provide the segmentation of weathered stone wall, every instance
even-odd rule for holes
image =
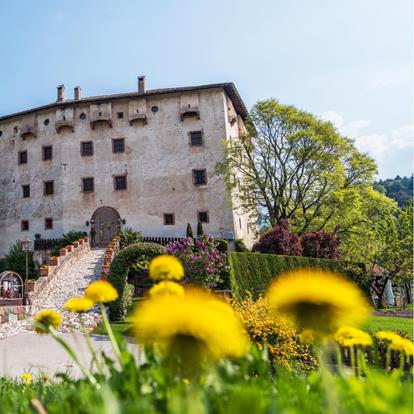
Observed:
[[[205,233],[221,238],[225,232],[231,232],[250,245],[251,239],[247,229],[247,216],[235,213],[226,200],[225,185],[221,177],[215,173],[215,166],[224,156],[221,140],[232,135],[237,135],[243,121],[238,115],[233,121],[234,108],[229,112],[229,100],[222,88],[197,91],[200,119],[196,117],[180,119],[180,111],[184,101],[181,94],[152,95],[145,98],[147,113],[147,124],[138,119],[129,125],[129,113],[136,108],[144,108],[142,98],[112,100],[110,106],[102,107],[102,116],[111,118],[112,127],[106,122],[97,122],[91,128],[91,116],[99,117],[99,109],[87,102],[70,103],[64,115],[56,108],[37,111],[36,137],[28,135],[23,141],[20,131],[26,121],[23,116],[0,121],[0,148],[2,173],[0,177],[0,255],[5,254],[13,241],[27,237],[33,240],[35,233],[40,233],[43,238],[60,237],[62,233],[72,230],[91,231],[87,224],[98,207],[107,206],[115,208],[128,226],[140,231],[146,236],[184,236],[189,221],[196,230],[198,211],[208,210],[209,214],[209,223],[203,225]],[[192,169],[207,169],[208,185],[197,187],[192,184]],[[192,148],[189,143],[189,132],[202,129],[204,137],[204,146]],[[126,191],[114,191],[113,176],[127,173],[128,187]],[[90,157],[80,157],[80,142],[90,140],[94,142],[94,155]],[[95,177],[95,191],[91,193],[82,193],[82,177]],[[125,153],[112,154],[112,142],[113,138],[125,138]],[[54,180],[54,196],[43,196],[43,182],[47,180]],[[53,160],[42,161],[42,147],[46,145],[53,145]],[[171,226],[163,225],[163,213],[175,213],[175,224]],[[18,165],[17,159],[18,151],[28,150],[28,164]],[[30,184],[31,198],[22,199],[22,188],[23,184]],[[47,216],[53,218],[53,230],[44,230],[44,220]],[[21,220],[29,219],[30,231],[21,231]],[[69,126],[56,131],[56,122],[69,122]],[[150,109],[155,106],[159,107],[156,113]],[[122,111],[124,118],[117,118]]]
[[[10,322],[15,322],[15,321],[24,319],[28,316],[30,315],[31,310],[31,306],[26,306],[20,305],[22,306],[0,306],[0,324]]]

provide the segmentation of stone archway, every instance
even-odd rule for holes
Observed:
[[[120,228],[121,224],[121,219],[118,211],[111,207],[104,206],[97,209],[93,214],[91,220],[91,230],[94,231],[93,242],[94,245],[104,245],[108,244],[117,233]]]

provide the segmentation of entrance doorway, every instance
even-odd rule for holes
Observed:
[[[105,245],[109,243],[116,234],[119,229],[121,225],[121,221],[119,213],[114,208],[110,207],[99,207],[93,214],[91,220],[91,229],[94,233],[92,240],[94,245]]]

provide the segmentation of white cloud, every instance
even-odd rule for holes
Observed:
[[[377,162],[379,169],[379,175],[382,177],[390,177],[398,174],[403,175],[411,174],[412,170],[412,166],[411,162],[413,153],[414,143],[414,125],[407,125],[399,127],[387,132],[375,133],[367,133],[367,128],[371,126],[371,122],[367,120],[345,121],[343,117],[335,111],[331,110],[321,114],[322,119],[332,122],[340,133],[354,139],[358,149],[369,154]]]

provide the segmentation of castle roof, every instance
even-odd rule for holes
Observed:
[[[144,92],[135,92],[106,95],[94,96],[82,98],[78,100],[70,99],[65,99],[64,101],[56,102],[22,111],[2,116],[0,116],[0,121],[5,120],[39,111],[56,107],[82,103],[96,103],[120,99],[125,99],[161,95],[177,93],[193,92],[194,91],[218,88],[223,88],[231,100],[236,111],[244,120],[247,117],[248,113],[247,109],[235,86],[231,81],[227,83],[220,83],[185,87],[167,88],[147,90]]]

